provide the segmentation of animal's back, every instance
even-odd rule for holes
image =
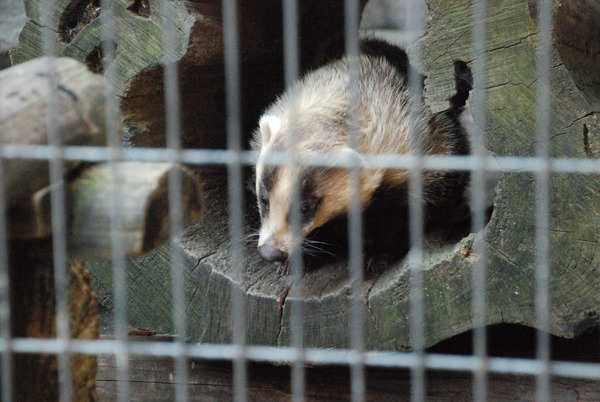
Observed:
[[[397,154],[410,152],[411,129],[415,138],[422,138],[427,135],[426,122],[429,117],[427,108],[419,107],[420,102],[412,96],[405,82],[405,76],[385,58],[362,54],[358,60],[345,57],[307,74],[269,108],[265,114],[279,116],[283,123],[296,126],[297,139],[300,149],[307,147],[312,150],[327,149],[325,142],[330,141],[337,143],[350,144],[349,136],[353,131],[347,128],[353,122],[352,111],[358,112],[356,122],[359,128],[355,133],[359,135],[358,151],[365,154]],[[352,75],[351,68],[358,68],[356,81],[350,81]],[[260,150],[260,141],[256,141],[255,149]],[[329,136],[322,137],[324,131],[329,132]]]

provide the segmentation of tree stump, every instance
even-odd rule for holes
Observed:
[[[240,279],[231,263],[225,174],[202,168],[199,173],[207,191],[207,211],[199,223],[189,226],[181,239],[144,257],[128,261],[130,323],[139,328],[165,333],[172,330],[169,260],[173,252],[181,254],[186,282],[188,337],[195,342],[232,342],[230,295],[232,284],[245,292],[247,341],[252,344],[289,345],[292,277],[276,275],[274,267],[259,260],[252,243],[244,249],[244,275]],[[487,313],[485,323],[519,323],[535,327],[535,270],[534,179],[531,173],[505,172],[499,180],[493,216],[482,233],[473,234],[455,244],[439,244],[428,238],[424,270],[425,314],[425,346],[473,328],[471,305],[473,292],[471,279],[479,247],[485,247]],[[551,180],[550,332],[569,338],[598,323],[599,295],[597,220],[599,182],[594,175],[552,173]],[[527,0],[510,1],[488,4],[487,76],[484,87],[474,91],[487,91],[485,132],[489,149],[499,156],[534,156],[536,26],[534,3]],[[598,13],[592,2],[582,0],[571,6],[556,4],[552,77],[552,118],[549,148],[553,157],[587,157],[596,156],[600,126],[592,104],[597,103],[597,81],[582,81],[598,62],[592,26],[569,31],[570,14],[584,10],[583,16]],[[177,58],[180,62],[185,145],[206,147],[223,146],[224,121],[221,42],[218,3],[170,2],[170,15],[178,16],[181,44]],[[136,145],[162,145],[161,129],[160,47],[141,23],[160,30],[160,7],[152,1],[148,3],[116,1],[113,12],[123,33],[114,38],[120,51],[113,64],[122,99],[122,109]],[[275,2],[268,1],[258,8],[241,1],[240,23],[244,127],[252,127],[261,109],[281,91],[281,18]],[[469,0],[429,0],[429,29],[423,40],[423,71],[426,75],[427,102],[438,111],[452,92],[452,59],[471,60],[472,15]],[[350,347],[350,285],[345,260],[305,273],[301,286],[304,309],[305,347]],[[363,306],[366,312],[366,348],[404,350],[412,347],[409,331],[410,313],[409,266],[403,261],[386,272],[368,275],[363,286]],[[303,66],[308,66],[318,58],[307,51],[308,45],[329,40],[337,45],[341,7],[337,1],[322,13],[317,2],[302,2]],[[90,53],[76,53],[74,48],[93,50],[99,40],[92,22],[75,26],[77,34],[69,43],[59,37],[70,29],[56,29],[57,42],[63,41],[64,52],[83,59]],[[89,265],[103,303],[111,308],[111,278],[102,262]],[[40,29],[33,21],[25,30],[15,60],[36,54],[28,38]],[[253,206],[247,207],[247,230],[258,227]],[[57,9],[57,23],[72,2],[64,1]],[[119,73],[122,64],[129,65],[129,73]],[[247,194],[247,205],[254,205],[253,197]],[[150,9],[133,6],[147,3]]]
[[[596,215],[600,208],[596,194],[600,189],[598,175],[552,173],[550,177],[549,223],[550,253],[550,332],[563,337],[573,337],[589,327],[598,325],[600,300],[597,290],[599,285],[597,258],[599,254]],[[484,88],[476,88],[487,93],[485,133],[488,148],[497,156],[535,156],[536,82],[536,66],[537,26],[535,1],[502,1],[490,4],[488,9],[486,54],[488,71]],[[567,4],[555,3],[551,79],[551,117],[548,148],[551,157],[589,158],[597,156],[600,125],[597,112],[598,92],[598,70],[597,23],[600,12],[595,1],[580,0]],[[536,327],[535,308],[535,179],[532,173],[502,173],[497,187],[494,214],[483,235],[488,271],[487,292],[488,305],[487,323],[519,323]],[[454,59],[472,60],[474,56],[471,48],[472,22],[468,1],[431,1],[429,31],[423,42],[424,61],[429,77],[426,87],[445,89],[430,94],[440,102],[452,92],[447,80],[451,73],[445,66]],[[460,293],[454,297],[471,296],[468,291]],[[589,81],[580,84],[582,75],[587,76]],[[578,29],[569,29],[578,20]]]

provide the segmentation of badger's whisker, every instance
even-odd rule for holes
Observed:
[[[244,237],[245,240],[252,240],[259,237],[259,232],[257,231],[253,231],[253,232],[246,234]]]
[[[327,250],[320,245],[330,245],[329,243],[307,239],[302,246],[302,252],[309,256],[313,256],[317,255],[321,253],[330,255],[335,257],[335,254]]]
[[[256,241],[260,233],[256,230],[252,229],[252,231],[236,238],[230,237],[230,240],[235,243],[241,243],[246,245]]]

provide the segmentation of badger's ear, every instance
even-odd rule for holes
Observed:
[[[271,138],[273,138],[279,131],[281,127],[281,119],[276,116],[267,114],[262,116],[259,122],[259,126],[261,134],[261,140],[263,145],[267,144]]]

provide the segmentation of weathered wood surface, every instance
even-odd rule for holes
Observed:
[[[550,210],[550,332],[569,338],[587,327],[598,325],[600,305],[600,278],[598,232],[596,215],[600,209],[599,199],[600,183],[597,175],[551,174],[549,206]],[[492,4],[488,12],[487,74],[485,88],[477,88],[475,92],[486,90],[486,144],[493,153],[500,156],[535,156],[536,88],[536,9],[526,1],[499,1]],[[494,214],[483,235],[488,269],[487,291],[488,307],[487,321],[520,323],[536,326],[534,305],[535,269],[535,184],[533,175],[528,173],[503,173],[498,186]],[[580,91],[573,77],[580,73],[562,59],[554,47],[552,55],[551,84],[551,117],[548,148],[552,157],[586,158],[597,154],[600,123],[597,111],[587,100],[588,90]],[[430,6],[430,30],[424,41],[424,62],[429,72],[428,88],[436,88],[449,77],[446,66],[454,58],[472,60],[470,11],[467,1],[435,1]],[[595,23],[600,15],[596,2],[577,1],[577,6],[583,13],[597,16],[586,21],[591,35]],[[471,297],[469,288],[453,293],[453,298]],[[599,56],[596,49],[594,57],[576,59],[582,67]],[[434,318],[448,311],[454,316],[451,306],[440,307]],[[467,265],[456,274],[469,277],[472,267]],[[441,100],[451,91],[448,85],[446,93],[431,93],[432,97]],[[556,44],[560,25],[560,18],[552,35]],[[555,2],[559,15],[563,6]],[[592,35],[586,41],[594,42]]]
[[[600,26],[598,22],[600,15],[600,4],[595,0],[576,0],[557,3],[555,15],[555,28],[553,38],[556,45],[557,51],[568,70],[575,83],[597,112],[600,107],[600,44],[597,39],[600,35]],[[599,156],[594,153],[594,157]]]
[[[182,186],[182,205],[178,207],[185,223],[195,221],[202,212],[201,190],[195,177],[185,168],[167,163],[144,163],[126,162],[89,167],[74,162],[64,163],[62,181],[50,183],[48,172],[49,161],[42,159],[2,159],[6,187],[4,192],[8,205],[9,254],[11,337],[57,337],[55,269],[67,269],[68,310],[70,321],[70,337],[77,339],[97,338],[99,331],[96,296],[92,292],[89,275],[82,260],[67,260],[67,255],[54,255],[51,209],[51,191],[66,191],[65,218],[69,257],[107,257],[111,256],[110,229],[113,182],[122,185],[117,207],[122,223],[119,229],[124,252],[129,255],[138,255],[155,247],[169,238],[169,174],[178,171]],[[41,58],[0,72],[0,117],[1,145],[25,145],[31,147],[53,143],[49,138],[53,130],[48,122],[52,119],[60,145],[100,145],[106,143],[104,99],[105,89],[102,76],[89,72],[85,66],[70,58]],[[56,400],[58,396],[58,361],[56,355],[16,354],[13,360],[14,396],[20,400]],[[74,400],[97,400],[95,388],[96,360],[92,355],[79,356],[70,357],[72,364],[72,389]],[[53,265],[63,259],[66,267]],[[113,171],[119,177],[111,177]]]
[[[224,175],[205,174],[207,194],[207,213],[198,224],[190,226],[177,244],[170,244],[145,258],[128,262],[130,323],[137,327],[163,332],[171,332],[169,261],[172,253],[181,253],[186,284],[188,335],[191,340],[206,342],[230,342],[232,338],[230,295],[232,284],[245,292],[247,341],[252,344],[289,345],[292,276],[277,276],[273,266],[260,261],[251,241],[245,246],[243,267],[232,267],[227,230],[227,196],[223,187]],[[473,234],[456,244],[441,245],[430,242],[425,251],[424,280],[425,306],[425,344],[430,345],[472,328],[472,275],[475,262],[482,257],[473,251],[484,246],[487,271],[486,300],[486,323],[519,323],[535,327],[535,268],[534,179],[530,173],[504,173],[497,188],[496,205],[490,222],[482,233]],[[600,309],[597,220],[599,183],[596,176],[553,173],[551,186],[550,333],[570,338],[589,327],[597,325]],[[534,10],[526,0],[488,4],[487,75],[484,88],[474,90],[487,92],[487,145],[497,155],[529,156],[535,153],[535,95],[536,25]],[[470,2],[466,0],[429,1],[429,30],[422,42],[428,102],[438,110],[452,92],[452,59],[474,60],[471,49],[472,20]],[[350,285],[345,260],[305,273],[302,285],[304,312],[305,346],[310,347],[349,347],[350,332],[349,327]],[[366,331],[365,346],[369,349],[407,350],[412,344],[409,333],[410,305],[409,266],[403,262],[386,272],[367,275],[362,294]],[[552,156],[585,158],[595,154],[600,126],[597,115],[577,86],[558,53],[553,52],[552,75],[552,119],[549,145]],[[110,278],[102,275],[106,270],[100,265],[93,269],[102,301],[111,307]],[[245,204],[248,214],[248,233],[257,228],[252,196],[248,194]]]
[[[10,66],[10,58],[8,54],[8,50],[16,46],[18,42],[18,36],[26,20],[25,11],[23,1],[19,0],[4,0],[3,6],[0,10],[0,24],[3,28],[0,34],[0,70]]]
[[[138,356],[132,356],[129,361],[130,373],[130,401],[155,401],[174,400],[175,394],[173,360]],[[189,365],[188,392],[192,400],[210,400],[227,401],[234,400],[233,374],[230,364],[199,361],[191,361]],[[265,365],[250,365],[249,380],[245,390],[249,400],[288,401],[292,399],[289,368]],[[348,369],[336,367],[315,367],[307,370],[306,400],[318,401],[351,399],[351,379]],[[410,372],[406,370],[392,370],[372,369],[367,372],[366,401],[411,401],[411,383]],[[470,373],[437,371],[427,373],[426,392],[427,400],[444,401],[473,401],[473,380]],[[502,401],[511,400],[522,401],[535,400],[536,377],[491,374],[488,383],[488,401]],[[552,400],[569,401],[594,401],[600,398],[598,381],[567,378],[552,378],[551,383]],[[100,355],[97,382],[98,393],[102,401],[112,401],[117,399],[117,381],[122,379],[116,375],[116,365],[112,356]]]
[[[56,143],[72,145],[99,145],[105,142],[104,86],[102,77],[92,74],[78,62],[67,58],[41,58],[0,72],[0,146],[15,145],[35,146]],[[36,239],[31,241],[12,241],[8,242],[10,289],[10,336],[15,337],[48,338],[57,336],[56,321],[56,290],[52,266],[53,256],[49,207],[34,210],[38,196],[44,187],[58,186],[59,182],[50,184],[48,160],[31,158],[16,159],[2,159],[5,187],[2,191],[7,203],[9,220],[19,220],[19,226],[8,228],[13,234],[22,229],[25,221],[38,227]],[[50,354],[14,354],[12,362],[13,396],[20,400],[52,401],[58,399],[58,356]],[[75,339],[90,339],[98,337],[99,329],[96,298],[92,291],[89,274],[82,261],[72,261],[59,268],[65,269],[68,308],[69,336]],[[75,400],[96,400],[95,379],[97,365],[95,356],[69,356],[72,374],[71,390]],[[78,163],[64,163],[63,175],[72,174],[78,167]],[[24,211],[31,206],[32,216]],[[53,142],[50,137],[56,135]]]
[[[169,237],[168,176],[173,170],[177,170],[182,180],[182,215],[186,224],[196,221],[202,212],[202,199],[200,185],[187,169],[165,163],[120,162],[112,166],[108,163],[88,168],[81,172],[85,166],[76,162],[63,162],[64,175],[72,178],[68,185],[66,210],[71,256],[92,257],[110,257],[110,209],[114,183],[121,183],[118,210],[122,223],[122,238],[126,255],[141,255],[162,243]],[[2,145],[23,145],[32,146],[50,144],[54,129],[60,145],[102,145],[106,143],[105,81],[101,75],[93,74],[82,64],[70,58],[41,58],[27,62],[0,72],[0,128]],[[51,194],[53,188],[60,188],[64,183],[50,183],[48,161],[43,159],[3,159],[6,186],[5,192],[9,210],[9,232],[12,239],[46,238],[52,233]],[[118,177],[110,177],[113,171]]]
[[[129,356],[129,388],[131,401],[170,400],[175,399],[175,384],[178,379],[175,374],[173,359],[148,356]],[[187,389],[192,400],[233,400],[234,394],[232,364],[228,362],[189,359],[188,365]],[[244,390],[249,400],[288,401],[292,398],[290,367],[260,363],[249,363],[247,367],[247,385]],[[311,400],[351,400],[351,377],[349,367],[331,366],[311,366],[306,368],[306,399]],[[409,370],[376,368],[366,368],[366,401],[409,401],[411,394],[411,376]],[[428,370],[426,374],[425,389],[427,400],[444,401],[473,401],[473,378],[470,372]],[[503,325],[491,328],[488,344],[490,355],[508,357],[533,358],[535,353],[536,331],[514,325]],[[536,380],[534,376],[522,376],[488,373],[487,386],[487,401],[516,400],[535,400]],[[600,380],[553,377],[550,383],[552,400],[563,401],[600,401]],[[571,361],[598,362],[598,331],[592,331],[580,339],[572,340],[552,339],[552,359]],[[126,379],[118,372],[114,356],[100,354],[97,381],[98,394],[102,400],[116,400],[118,382]],[[451,339],[427,352],[471,354],[472,349],[472,332]],[[128,337],[133,341],[157,340],[156,337],[134,337]],[[510,342],[518,342],[517,347],[510,347]]]
[[[106,143],[105,128],[105,99],[104,82],[101,76],[91,73],[81,64],[70,58],[42,58],[0,71],[0,145],[45,145],[50,143],[66,145],[101,145]],[[47,160],[21,159],[4,159],[5,189],[7,204],[11,206],[49,185],[49,166]],[[77,167],[75,163],[66,163],[64,167],[65,173]],[[56,134],[54,141],[49,137]]]

